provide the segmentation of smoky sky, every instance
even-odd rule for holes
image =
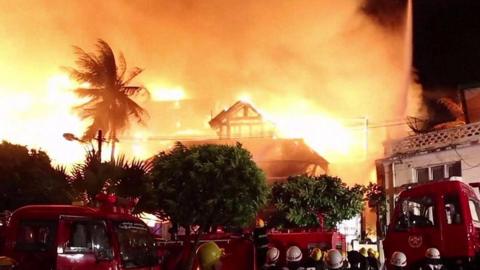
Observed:
[[[413,12],[414,16],[413,27],[414,52],[413,63],[417,73],[418,79],[425,91],[445,91],[455,92],[457,88],[462,85],[480,82],[480,2],[472,0],[422,0],[413,2]]]

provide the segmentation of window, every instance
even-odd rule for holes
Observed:
[[[90,221],[82,220],[80,221],[72,221],[70,224],[70,239],[65,251],[69,253],[85,253],[92,252],[101,254],[102,258],[110,258],[113,254],[111,247],[109,238],[106,229],[105,223],[101,221]]]
[[[406,230],[411,227],[433,227],[435,224],[435,208],[434,201],[431,197],[427,196],[412,198],[406,198],[401,202],[402,210],[396,220],[396,230]]]
[[[419,183],[423,183],[428,181],[429,179],[429,169],[427,168],[418,168],[417,171],[417,182]]]
[[[453,176],[462,176],[461,167],[461,162],[457,160],[457,162],[445,164],[426,167],[420,168],[415,168],[416,174],[416,179],[418,183],[422,183],[427,182],[431,180],[439,180],[446,179]]]
[[[432,180],[440,180],[446,178],[445,171],[445,166],[443,165],[439,165],[441,166],[437,166],[431,167],[432,175]]]
[[[56,222],[52,220],[53,221],[38,221],[26,220],[20,222],[15,249],[21,251],[45,251],[50,250],[53,246],[55,238],[56,232]]]
[[[461,165],[461,161],[450,164],[447,165],[449,177],[456,176],[462,176]]]
[[[444,200],[444,204],[447,224],[461,224],[462,220],[460,206],[458,195],[452,194],[450,195],[445,196]]]
[[[480,207],[478,202],[471,199],[469,201],[469,205],[471,216],[473,221],[478,223],[479,221],[480,223]]]

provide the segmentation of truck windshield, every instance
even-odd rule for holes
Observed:
[[[115,223],[115,228],[120,246],[120,254],[124,268],[133,268],[153,266],[157,264],[155,248],[153,239],[150,234],[147,227],[143,224],[139,222],[125,221]]]
[[[402,207],[402,211],[398,213],[396,221],[396,230],[406,230],[411,227],[433,227],[435,224],[435,208],[434,201],[431,197],[427,196],[421,196],[423,197],[407,198],[400,202]]]

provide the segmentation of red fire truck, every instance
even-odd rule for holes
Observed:
[[[345,254],[346,248],[345,236],[337,232],[319,231],[299,232],[272,232],[267,235],[269,239],[270,246],[276,246],[280,251],[280,257],[279,261],[281,265],[286,265],[285,254],[289,246],[296,245],[302,250],[304,260],[306,259],[313,248],[318,248],[325,250],[335,248]],[[225,256],[221,258],[222,269],[235,270],[256,270],[256,257],[254,244],[248,235],[243,235],[224,233],[214,233],[205,235],[200,242],[211,241],[215,241],[225,252]],[[186,247],[182,241],[159,241],[160,253],[163,259],[162,269],[171,270],[178,269],[187,259],[189,247]],[[196,265],[193,269],[197,269]]]
[[[452,180],[445,180],[410,186],[400,193],[395,205],[395,209],[389,226],[384,244],[386,258],[390,258],[393,252],[400,251],[405,253],[411,269],[422,260],[426,249],[433,247],[437,248],[451,269],[457,269],[461,264],[466,269],[480,269],[478,257],[480,253],[480,201],[472,187],[460,181]]]
[[[55,269],[59,270],[66,269],[72,270],[77,269],[119,270],[123,269],[154,270],[160,269],[153,238],[149,232],[147,226],[139,219],[129,214],[126,209],[117,204],[117,199],[112,196],[98,197],[102,204],[97,208],[68,205],[37,205],[27,206],[17,209],[12,215],[6,228],[4,248],[0,254],[7,256],[16,261],[15,269]]]

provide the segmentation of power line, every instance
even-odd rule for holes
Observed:
[[[474,165],[471,164],[463,158],[463,157],[457,150],[455,146],[453,149],[457,155],[469,168],[464,169],[467,170],[468,170],[478,167],[480,167],[480,163],[478,163]]]

